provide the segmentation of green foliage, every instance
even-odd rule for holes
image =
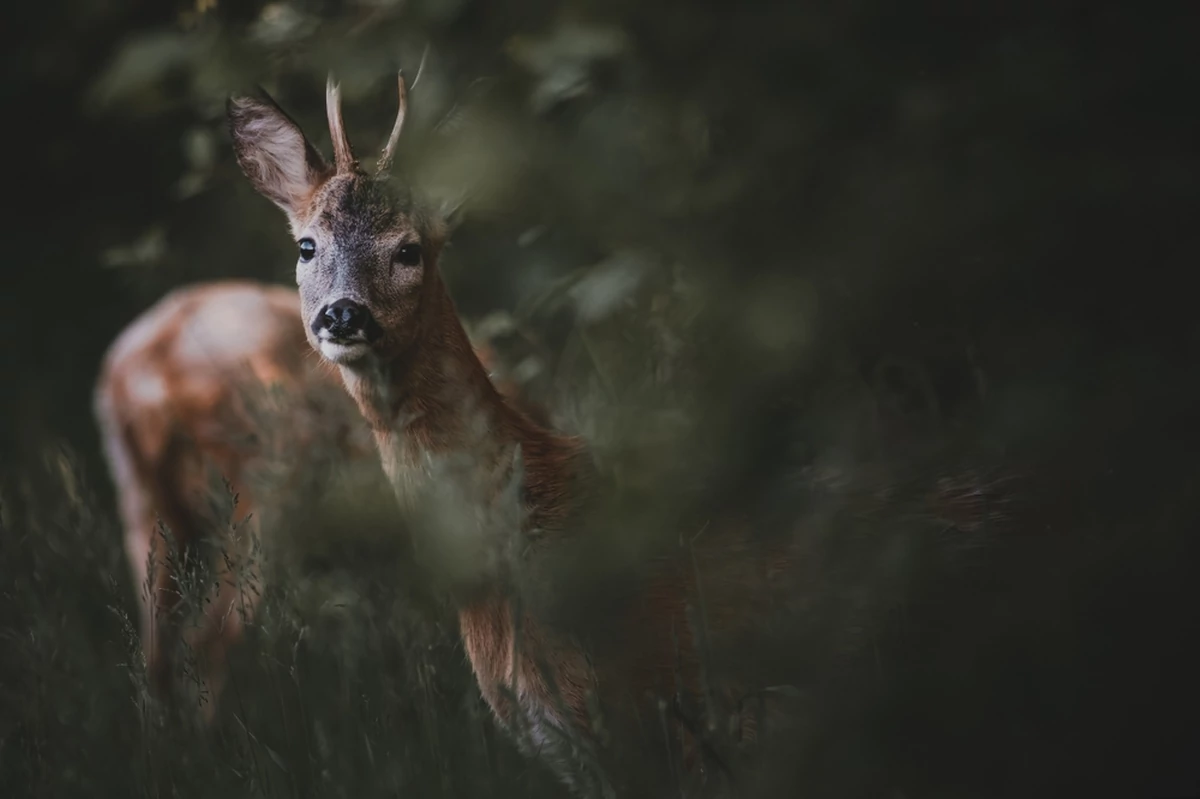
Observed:
[[[560,427],[586,435],[618,496],[601,519],[611,533],[595,567],[620,568],[651,546],[682,545],[721,513],[745,513],[764,531],[790,530],[811,553],[793,602],[770,619],[775,645],[740,656],[796,676],[776,691],[803,709],[775,759],[742,775],[741,796],[1185,795],[1196,790],[1195,577],[1195,327],[1190,295],[1159,275],[1195,258],[1196,127],[1189,114],[1191,27],[1165,9],[1143,17],[1114,4],[1020,4],[970,13],[944,4],[377,0],[130,3],[66,0],[14,9],[3,90],[10,134],[7,236],[0,532],[0,792],[7,796],[552,796],[561,789],[494,729],[457,645],[453,618],[413,554],[376,477],[315,472],[303,502],[266,511],[264,607],[239,651],[218,730],[205,735],[148,704],[131,581],[87,403],[102,350],[136,312],[181,283],[239,275],[291,283],[294,248],[278,211],[251,191],[233,163],[223,117],[226,96],[262,85],[327,149],[322,90],[328,70],[341,80],[348,133],[365,161],[375,156],[393,122],[397,68],[414,84],[396,166],[424,196],[462,216],[441,266],[472,332],[502,350],[498,374],[516,380]],[[288,463],[288,432],[263,428],[274,462]],[[188,595],[201,603],[202,569]]]

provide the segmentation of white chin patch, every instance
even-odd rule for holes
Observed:
[[[330,341],[320,341],[319,346],[320,352],[324,358],[336,364],[343,365],[362,360],[369,355],[371,351],[369,345],[364,342],[341,343]]]

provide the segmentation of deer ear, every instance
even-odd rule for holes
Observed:
[[[323,158],[307,139],[297,124],[272,101],[249,98],[231,98],[226,105],[230,131],[238,164],[258,192],[264,195],[285,211],[292,220],[302,213],[312,195],[328,176],[329,170]]]

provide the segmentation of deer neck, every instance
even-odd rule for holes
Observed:
[[[344,383],[373,430],[385,473],[402,505],[412,505],[435,480],[445,479],[445,472],[437,472],[438,464],[457,459],[461,468],[454,474],[471,482],[470,491],[489,501],[517,486],[528,516],[525,527],[560,527],[573,493],[571,485],[580,475],[587,459],[581,441],[545,430],[512,406],[497,391],[477,357],[442,279],[436,275],[422,310],[422,331],[411,349],[390,361],[341,368]]]

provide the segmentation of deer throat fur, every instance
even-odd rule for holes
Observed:
[[[499,719],[509,727],[517,712],[533,725],[532,735],[541,723],[564,727],[571,723],[548,707],[558,703],[534,662],[549,656],[553,670],[572,674],[577,685],[556,685],[553,690],[575,694],[591,680],[584,672],[582,655],[568,640],[556,641],[512,599],[518,591],[514,569],[525,545],[536,549],[565,532],[582,508],[592,470],[590,457],[582,440],[557,434],[538,425],[496,390],[471,345],[450,298],[439,278],[425,304],[420,334],[409,350],[387,362],[340,367],[344,383],[372,428],[386,474],[403,511],[419,510],[433,492],[453,490],[463,506],[475,507],[484,518],[494,511],[511,523],[494,534],[520,540],[489,542],[512,556],[487,571],[486,578],[461,595],[457,608],[464,645],[484,696]],[[521,708],[511,705],[513,691]],[[512,520],[512,505],[519,515]]]

